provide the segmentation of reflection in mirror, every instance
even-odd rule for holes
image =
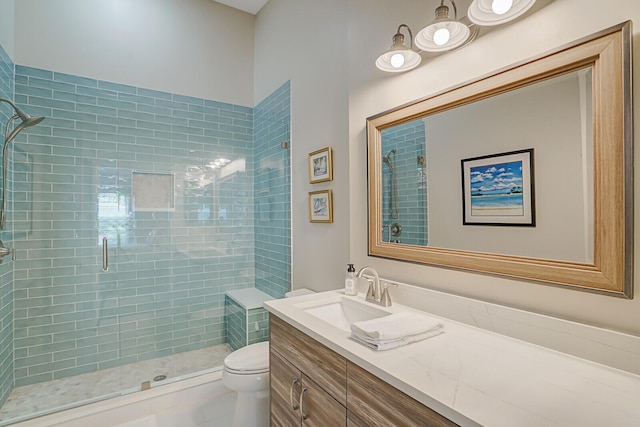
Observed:
[[[593,71],[589,67],[475,102],[387,128],[381,131],[382,151],[382,195],[383,241],[412,245],[429,245],[435,247],[583,262],[593,262],[593,154],[591,76]],[[474,227],[463,224],[460,160],[479,156],[532,148],[535,153],[535,196],[537,211],[535,227],[526,229],[500,226],[492,227]],[[506,194],[522,185],[522,178],[510,176],[506,170],[475,177],[483,182],[482,189],[488,194]],[[392,232],[394,224],[402,228],[399,236]]]
[[[631,22],[626,22],[546,54],[367,119],[369,227],[369,255],[511,277],[623,297],[633,297],[633,148],[631,106]],[[480,159],[504,158],[507,165],[523,164],[523,171],[500,171],[500,162]],[[514,158],[499,156],[524,152],[519,163]],[[524,166],[528,155],[532,161],[529,174]]]

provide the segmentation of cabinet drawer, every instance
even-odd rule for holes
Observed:
[[[379,426],[412,427],[417,425],[431,427],[449,427],[457,425],[424,405],[356,365],[348,362],[347,377],[347,384],[349,400],[347,406],[349,411],[362,422],[369,426]],[[357,422],[351,425],[359,425]]]
[[[272,314],[270,314],[270,342],[271,348],[279,353],[301,371],[316,382],[322,388],[341,404],[346,406],[346,359],[311,338]]]

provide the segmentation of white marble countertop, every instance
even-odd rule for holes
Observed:
[[[572,356],[492,332],[440,317],[444,325],[445,333],[432,338],[387,351],[373,351],[349,339],[347,332],[320,320],[305,311],[304,306],[323,299],[328,301],[340,298],[354,298],[366,303],[362,294],[355,297],[344,296],[342,291],[332,291],[317,294],[265,302],[266,309],[333,350],[446,417],[463,426],[494,426],[523,427],[560,426],[565,427],[640,426],[640,376]],[[390,308],[374,307],[391,312],[406,310],[418,311],[395,303]]]

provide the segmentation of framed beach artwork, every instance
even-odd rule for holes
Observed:
[[[309,208],[310,222],[315,223],[333,223],[332,210],[332,194],[331,190],[321,190],[323,191],[309,192]]]
[[[520,226],[535,227],[535,209],[533,149],[522,150],[466,159],[461,160],[462,171],[463,209],[463,225]]]
[[[327,147],[308,154],[309,168],[309,180],[312,184],[326,181],[330,181],[333,179],[332,172],[332,159],[331,155],[332,151],[330,147]]]

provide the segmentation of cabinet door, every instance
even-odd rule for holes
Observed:
[[[302,388],[302,380],[300,371],[288,362],[279,354],[271,348],[270,355],[270,401],[271,425],[279,427],[299,427],[301,423],[299,404],[300,392]]]
[[[270,313],[270,344],[273,349],[311,378],[342,405],[346,405],[346,359],[274,315]]]
[[[348,398],[347,407],[360,421],[370,426],[412,427],[418,425],[428,427],[449,427],[458,425],[441,415],[356,365],[349,362],[347,372],[347,388]]]
[[[303,421],[302,425],[305,427],[335,427],[346,426],[346,408],[333,398],[312,380],[303,373],[302,378],[301,407]]]

